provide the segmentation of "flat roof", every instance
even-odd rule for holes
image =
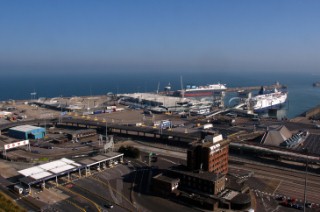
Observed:
[[[45,170],[49,170],[59,167],[64,166],[66,163],[60,160],[56,160],[58,161],[55,161],[47,163],[40,165],[39,166],[40,168]]]
[[[83,159],[85,160],[81,160],[80,163],[84,165],[89,166],[89,165],[94,163],[96,162],[90,159]]]
[[[37,180],[47,177],[51,176],[53,175],[49,172],[44,172],[46,171],[42,172],[28,176],[30,177]]]
[[[34,183],[40,180],[45,179],[51,178],[55,176],[57,176],[66,172],[67,171],[71,171],[79,168],[83,166],[82,165],[72,160],[66,158],[62,158],[62,159],[54,161],[40,165],[25,169],[19,171],[17,172],[21,174],[26,177],[20,180],[22,182],[27,182],[27,184]]]
[[[102,155],[98,155],[93,157],[90,159],[97,161],[102,161],[107,159],[110,158]]]
[[[74,171],[84,166],[90,166],[119,157],[123,156],[123,153],[110,152],[104,155],[98,155],[92,158],[83,160],[78,163],[72,160],[65,158],[36,166],[18,171],[21,174],[25,177],[20,179],[20,182],[22,182],[26,184],[32,184],[58,176],[63,174],[69,171]]]
[[[125,155],[123,153],[113,152],[107,152],[105,155],[105,156],[111,158],[109,157],[122,156]]]
[[[56,168],[49,170],[52,172],[56,174],[64,172],[70,170],[77,168],[77,167],[70,165],[63,165],[65,166],[57,167]]]
[[[45,128],[39,127],[38,127],[30,125],[21,125],[19,126],[18,126],[10,128],[10,130],[22,131],[23,132],[28,132],[34,130],[43,129]]]
[[[90,166],[103,162],[107,161],[120,157],[124,155],[123,153],[111,152],[109,152],[104,155],[98,155],[89,159],[85,159],[80,161],[80,163],[86,165],[86,166]]]
[[[18,171],[19,173],[25,176],[28,176],[42,172],[43,172],[43,169],[39,168],[41,167],[36,166],[34,167],[29,168],[22,170]]]
[[[230,191],[232,190],[229,191],[221,197],[223,198],[230,201],[232,199],[240,193],[236,191]]]

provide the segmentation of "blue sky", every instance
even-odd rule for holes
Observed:
[[[317,72],[320,68],[320,1],[296,0],[270,0],[266,1],[248,0],[145,0],[116,0],[112,1],[76,0],[37,0],[20,1],[10,0],[2,0],[0,4],[0,72],[5,73],[63,72],[71,72],[75,70],[86,73],[91,72],[177,71],[249,71]]]

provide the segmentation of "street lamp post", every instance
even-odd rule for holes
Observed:
[[[307,184],[308,168],[308,149],[306,148],[304,148],[305,154],[306,152],[306,158],[307,156],[306,160],[305,175],[304,191],[304,212],[306,211],[306,207],[307,193]]]
[[[106,143],[108,143],[108,132],[107,121],[106,124]]]

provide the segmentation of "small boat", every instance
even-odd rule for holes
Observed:
[[[316,82],[314,82],[313,85],[313,87],[320,87],[320,81]]]

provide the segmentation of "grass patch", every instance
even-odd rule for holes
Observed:
[[[41,157],[43,158],[39,158],[38,161],[41,162],[48,162],[49,160],[49,158],[45,157]]]
[[[2,192],[0,192],[0,212],[25,212],[27,211],[15,203],[15,201],[8,196]]]

